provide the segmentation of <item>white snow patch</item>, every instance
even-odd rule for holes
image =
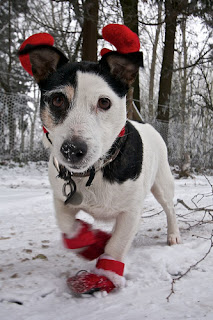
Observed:
[[[102,293],[97,293],[89,299],[78,298],[72,295],[66,285],[66,278],[83,269],[92,270],[95,262],[88,262],[79,258],[73,253],[62,246],[60,233],[55,222],[52,196],[47,177],[47,165],[30,164],[21,168],[17,166],[0,166],[1,183],[0,188],[0,320],[66,320],[70,319],[83,320],[105,319],[128,320],[150,319],[152,320],[213,319],[213,251],[191,271],[174,285],[174,293],[168,302],[166,298],[170,293],[172,279],[177,277],[202,258],[209,249],[212,229],[212,215],[203,211],[190,212],[180,204],[175,205],[182,236],[183,244],[168,247],[166,243],[166,218],[160,207],[151,195],[146,199],[144,212],[141,221],[141,225],[126,260],[125,276],[127,280],[125,288],[108,294]],[[206,178],[198,175],[195,179],[175,180],[176,190],[175,201],[180,198],[191,207],[213,207],[213,199],[211,187]],[[109,225],[94,222],[103,229],[109,231]],[[213,177],[208,176],[209,181],[213,184]]]

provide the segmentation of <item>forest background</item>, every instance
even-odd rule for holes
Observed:
[[[55,38],[55,46],[61,49],[71,61],[89,60],[96,61],[100,59],[100,50],[104,47],[113,48],[102,39],[101,31],[104,26],[110,23],[117,23],[124,24],[139,35],[144,59],[144,65],[134,86],[129,92],[127,101],[128,113],[128,118],[151,123],[162,135],[168,147],[170,163],[183,173],[185,167],[193,167],[199,172],[213,167],[213,80],[212,76],[213,46],[213,7],[210,0],[189,1],[185,0],[166,0],[162,1],[140,0],[53,0],[30,1],[0,0],[0,156],[1,161],[12,159],[17,161],[42,160],[48,158],[41,144],[42,132],[39,116],[39,90],[33,79],[22,68],[17,56],[17,52],[22,42],[31,35],[40,32],[48,32]]]

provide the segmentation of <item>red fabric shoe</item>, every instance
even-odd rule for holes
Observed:
[[[104,291],[108,293],[112,291],[112,290],[116,288],[120,288],[124,287],[125,283],[125,278],[123,277],[124,267],[124,263],[117,261],[106,255],[102,255],[97,262],[96,267],[93,274],[86,271],[83,271],[76,274],[76,276],[68,278],[67,283],[68,286],[71,291],[76,294],[92,294],[97,291]]]
[[[91,245],[92,243],[93,245],[96,241],[94,233],[93,229],[92,231],[90,225],[84,222],[80,221],[81,224],[80,229],[76,236],[75,236],[71,238],[67,238],[66,234],[62,234],[63,241],[66,248],[71,249],[76,249]]]
[[[104,249],[106,245],[111,236],[111,234],[109,234],[103,231],[99,230],[94,230],[95,232],[95,236],[96,242],[93,244],[92,244],[85,249],[78,253],[79,255],[88,260],[92,260],[96,259],[101,255],[104,253]]]
[[[92,226],[88,224],[79,220],[80,226],[79,230],[75,236],[71,238],[67,238],[66,234],[62,234],[64,246],[69,249],[83,249],[77,254],[88,260],[92,260],[97,259],[100,255],[104,253],[104,249],[107,242],[110,239],[111,235],[103,231],[90,228]]]
[[[95,292],[100,291],[104,291],[108,293],[112,291],[115,287],[114,285],[107,277],[87,272],[88,271],[83,271],[78,273],[77,272],[76,276],[68,278],[67,280],[67,284],[70,290],[74,293],[78,295],[83,294],[92,294]]]
[[[114,285],[117,288],[121,288],[125,286],[125,279],[123,275],[124,271],[125,264],[123,262],[115,260],[110,256],[105,254],[104,254],[99,257],[99,258],[96,264],[96,268],[94,269],[94,273],[98,275],[107,277]]]

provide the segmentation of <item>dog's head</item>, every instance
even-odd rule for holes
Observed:
[[[70,171],[77,172],[82,172],[87,170],[99,159],[107,154],[126,122],[126,94],[130,85],[134,80],[142,63],[142,54],[138,52],[123,54],[116,51],[107,52],[98,63],[86,62],[70,63],[63,53],[51,45],[28,45],[19,53],[22,55],[29,55],[30,62],[32,69],[32,73],[41,90],[41,103],[40,114],[44,127],[48,130],[52,144],[52,150],[53,154],[61,164],[65,165]]]

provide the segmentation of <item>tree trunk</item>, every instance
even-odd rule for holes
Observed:
[[[8,112],[9,132],[9,148],[10,153],[14,151],[15,141],[15,121],[13,113],[14,113],[14,104],[13,97],[12,95],[8,95]],[[9,59],[7,73],[7,83],[8,93],[10,93],[11,92],[10,85],[11,72],[12,62],[12,52],[11,45],[12,47],[11,30],[11,15],[12,5],[11,0],[9,0],[8,5],[9,5],[8,16],[8,57]]]
[[[164,139],[167,145],[168,139],[168,135],[169,113],[169,107],[170,101],[171,87],[173,68],[174,53],[175,35],[176,31],[177,21],[178,12],[176,8],[176,1],[166,0],[165,3],[165,41],[162,66],[160,79],[159,94],[158,102],[157,119],[160,123],[160,132]]]
[[[82,54],[82,60],[87,61],[92,61],[96,62],[97,60],[97,41],[98,33],[97,29],[98,21],[98,15],[99,1],[97,0],[85,0],[83,10],[84,8],[84,16],[83,33]]]
[[[155,72],[157,53],[157,48],[159,39],[160,31],[162,25],[161,24],[162,5],[163,4],[159,2],[158,5],[158,25],[156,29],[155,37],[153,47],[152,54],[152,58],[150,72],[149,91],[149,106],[148,104],[149,112],[149,118],[150,120],[154,120],[155,115],[154,104],[154,88]]]
[[[137,34],[138,34],[138,1],[134,0],[120,0],[120,1],[122,8],[123,14],[124,24]],[[134,94],[132,90],[131,91],[128,96],[129,100],[130,99],[131,95],[132,97],[137,102],[135,103],[140,113],[140,96],[139,81],[139,77],[138,75],[134,83]],[[129,101],[128,106],[128,118],[131,119],[141,122],[141,120],[130,101]]]
[[[182,133],[181,142],[181,155],[185,155],[185,141],[186,137],[185,136],[187,133],[185,129],[189,126],[188,112],[186,112],[186,99],[187,79],[187,68],[186,70],[187,64],[187,54],[186,35],[186,19],[183,19],[181,23],[182,39],[183,59],[183,68],[181,80],[181,99],[180,103],[181,113]]]

